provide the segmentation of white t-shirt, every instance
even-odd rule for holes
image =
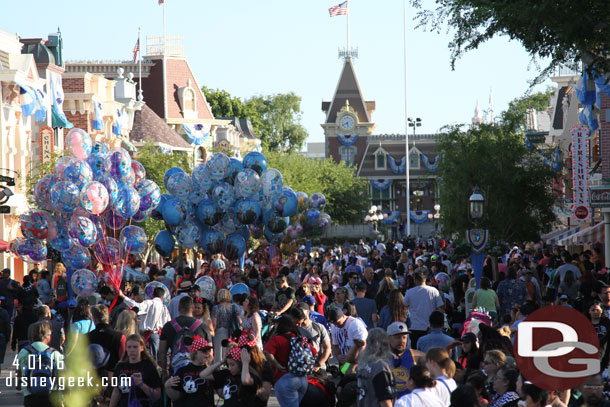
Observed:
[[[343,355],[347,354],[354,345],[354,339],[359,340],[366,341],[368,334],[366,326],[362,320],[348,316],[347,320],[343,327],[340,328],[331,323],[331,332],[332,344],[338,346],[341,353]]]
[[[450,406],[450,401],[451,393],[457,388],[457,384],[454,379],[449,379],[447,376],[443,375],[436,378],[436,386],[430,389],[438,396],[438,398],[442,401],[445,406]]]
[[[396,401],[395,407],[446,407],[450,404],[444,404],[443,402],[433,390],[433,388],[419,388],[414,390],[410,393],[405,395]]]
[[[407,290],[404,300],[404,304],[409,308],[409,313],[411,317],[411,329],[413,330],[426,331],[429,326],[429,317],[432,312],[438,308],[443,306],[444,302],[437,289],[433,287],[421,285]]]

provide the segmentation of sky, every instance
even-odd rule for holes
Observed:
[[[325,118],[320,102],[332,99],[343,65],[337,54],[338,48],[346,46],[347,16],[329,17],[328,8],[341,2],[337,0],[284,1],[276,0],[166,0],[165,8],[167,36],[183,36],[184,52],[200,86],[223,89],[235,96],[246,99],[251,96],[293,92],[301,97],[302,123],[308,132],[308,143],[325,141],[321,125]],[[537,76],[536,68],[519,43],[498,37],[462,57],[453,72],[450,66],[449,34],[423,31],[413,19],[417,11],[408,5],[407,58],[408,116],[422,118],[422,126],[416,133],[434,133],[447,124],[470,123],[478,100],[481,111],[488,109],[491,89],[496,116],[507,107],[509,101],[531,90],[528,82]],[[138,34],[138,26],[142,28],[142,46],[146,45],[146,36],[161,36],[163,31],[163,6],[158,6],[158,0],[108,0],[102,3],[78,0],[31,0],[10,3],[7,7],[15,18],[2,20],[0,28],[26,38],[43,37],[60,28],[64,42],[64,60],[130,60]],[[394,133],[405,134],[403,35],[403,1],[350,0],[349,5],[351,46],[358,48],[359,56],[353,63],[365,100],[376,100],[376,109],[372,117],[376,125],[375,134]],[[553,83],[548,80],[532,90],[542,90]],[[433,6],[430,0],[423,3]]]

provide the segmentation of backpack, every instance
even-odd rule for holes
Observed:
[[[314,367],[316,360],[310,347],[307,338],[300,335],[293,337],[287,337],[290,342],[290,349],[287,370],[295,376],[303,377],[301,376],[307,376],[313,373]]]
[[[51,394],[52,387],[50,378],[57,376],[57,368],[52,358],[52,354],[55,350],[53,348],[49,347],[43,351],[39,352],[32,345],[28,345],[24,348],[28,353],[28,362],[25,370],[23,376],[27,378],[28,383],[27,388],[30,394],[40,396],[47,396]],[[44,385],[40,382],[44,380]]]
[[[188,328],[184,328],[178,324],[176,320],[172,319],[170,322],[176,332],[173,345],[171,349],[172,353],[171,368],[177,369],[188,364],[190,362],[189,347],[192,343],[195,332],[203,322],[199,318]]]

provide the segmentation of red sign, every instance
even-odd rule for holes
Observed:
[[[575,216],[579,219],[586,219],[588,216],[588,212],[589,214],[588,208],[584,206],[580,206],[576,208],[574,212]]]
[[[571,129],[572,140],[571,147],[572,169],[572,183],[573,201],[572,212],[573,216],[577,222],[582,222],[588,219],[590,212],[588,208],[589,204],[589,162],[588,158],[589,154],[588,148],[589,144],[589,138],[590,130],[585,126],[580,124]]]

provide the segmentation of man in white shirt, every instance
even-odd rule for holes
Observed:
[[[149,300],[145,300],[139,303],[127,297],[121,292],[118,294],[123,298],[123,302],[129,306],[138,308],[139,321],[139,332],[147,342],[150,351],[153,357],[156,361],[159,347],[161,330],[165,324],[171,320],[170,315],[162,299],[166,291],[161,287],[156,287],[153,292],[153,299]]]
[[[404,303],[410,312],[411,320],[410,336],[412,343],[412,348],[417,349],[417,343],[418,339],[426,334],[429,327],[429,319],[430,315],[434,310],[438,310],[444,313],[444,301],[437,289],[426,285],[426,281],[427,277],[425,272],[414,272],[414,281],[416,286],[408,290],[405,295]]]
[[[345,315],[340,308],[333,308],[328,313],[327,319],[331,326],[332,352],[341,365],[348,363],[350,364],[348,372],[354,371],[356,366],[356,362],[360,353],[365,347],[368,334],[365,324],[360,319]]]

